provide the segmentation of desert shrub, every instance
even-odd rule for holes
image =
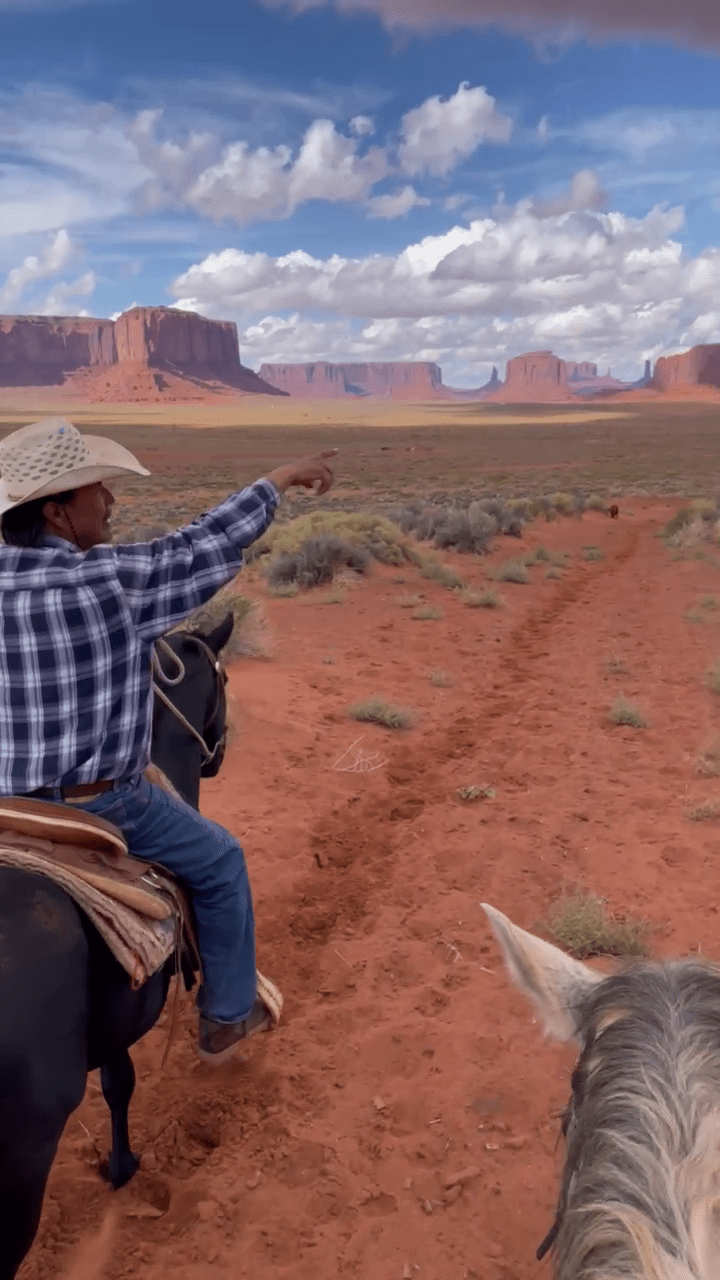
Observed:
[[[444,616],[442,609],[435,606],[427,605],[423,605],[414,609],[410,617],[416,620],[436,620],[440,619]]]
[[[521,584],[526,584],[530,581],[530,577],[527,566],[524,560],[520,559],[510,559],[490,571],[490,576],[500,581]]]
[[[525,522],[530,521],[536,513],[533,508],[533,503],[531,499],[525,497],[510,499],[507,504],[512,517],[518,517]]]
[[[686,610],[683,616],[685,621],[692,624],[704,624],[708,622],[708,614],[698,607]]]
[[[408,729],[416,723],[416,714],[412,709],[395,706],[380,696],[376,695],[356,704],[349,709],[349,715],[356,720],[380,725],[384,727],[395,729]]]
[[[555,566],[551,566],[546,573],[546,579],[561,579],[563,576],[563,572],[559,567]]]
[[[465,553],[486,554],[490,546],[493,536],[499,531],[493,516],[484,511],[477,509],[476,503],[465,511],[450,511],[436,530],[433,542],[435,547],[445,550],[452,549]]]
[[[366,512],[351,512],[316,510],[299,516],[285,524],[273,525],[247,553],[249,559],[298,552],[309,540],[327,536],[332,537],[368,553],[375,559],[386,564],[399,565],[409,560],[415,562],[417,558],[398,525],[384,517]]]
[[[639,729],[648,727],[649,722],[641,710],[624,696],[620,695],[616,698],[611,707],[609,713],[611,721],[615,724]]]
[[[295,551],[285,550],[273,556],[267,571],[267,581],[271,587],[293,583],[302,588],[310,588],[331,582],[338,571],[348,569],[358,573],[367,572],[371,558],[369,550],[333,535],[324,534],[306,539]]]
[[[543,562],[547,563],[551,563],[551,553],[545,547],[541,546],[524,555],[523,559],[526,565],[530,565]]]
[[[402,608],[415,608],[421,606],[424,602],[423,595],[408,593],[395,598],[395,604]]]
[[[603,513],[607,512],[608,506],[606,499],[599,495],[591,495],[587,500],[587,509],[603,512]]]
[[[493,787],[486,785],[482,786],[472,785],[457,788],[457,794],[462,801],[469,802],[481,799],[493,799],[496,793]]]
[[[290,598],[299,594],[299,588],[296,582],[280,582],[282,583],[270,584],[268,587],[268,592],[272,597],[281,598]]]
[[[611,675],[617,675],[628,674],[628,668],[622,659],[617,655],[611,655],[605,662],[606,671]]]
[[[336,588],[318,596],[315,603],[326,605],[335,605],[344,603],[347,599],[347,594],[342,588]]]
[[[595,546],[589,546],[584,549],[584,559],[587,561],[599,561],[604,558],[604,554],[601,549]]]
[[[700,600],[700,608],[704,610],[713,611],[717,610],[718,606],[718,602],[717,597],[711,595],[705,596]]]
[[[640,956],[647,954],[648,922],[625,916],[615,916],[610,912],[606,899],[594,893],[578,890],[562,896],[552,907],[543,923],[553,940],[572,956],[581,959],[604,955],[621,957]]]
[[[562,492],[556,492],[550,496],[550,506],[557,512],[564,515],[571,515],[575,510],[575,503],[572,495]]]
[[[488,588],[481,591],[466,591],[461,594],[462,601],[465,606],[471,608],[497,608],[502,606],[504,602],[500,593],[492,589]]]

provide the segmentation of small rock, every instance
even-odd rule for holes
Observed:
[[[410,1176],[403,1181],[403,1189],[407,1190],[411,1189],[413,1184],[413,1180]]]
[[[444,1193],[443,1200],[446,1205],[449,1205],[455,1202],[462,1195],[462,1185],[458,1183]]]
[[[528,1145],[529,1141],[528,1135],[519,1135],[519,1136],[507,1138],[504,1144],[505,1147],[512,1150],[519,1150],[524,1148]]]
[[[163,1216],[163,1210],[148,1204],[140,1204],[130,1207],[126,1212],[127,1216],[132,1218],[155,1219]]]
[[[246,1182],[247,1189],[253,1190],[258,1188],[260,1184],[262,1176],[261,1171],[256,1171]]]
[[[480,1175],[480,1169],[476,1166],[472,1165],[465,1168],[454,1174],[447,1176],[444,1180],[443,1184],[446,1189],[450,1189],[457,1185],[461,1186],[469,1182]]]
[[[197,1213],[200,1221],[206,1222],[211,1220],[215,1215],[217,1207],[216,1203],[212,1201],[200,1201],[197,1205]]]
[[[386,1108],[386,1104],[383,1099],[379,1097],[375,1097],[373,1100],[373,1105],[377,1111],[381,1111]]]
[[[422,1204],[423,1211],[428,1215],[432,1215],[434,1208],[434,1204],[431,1200],[425,1199]]]

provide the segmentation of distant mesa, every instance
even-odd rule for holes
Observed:
[[[705,344],[694,347],[685,353],[661,357],[657,361],[650,386],[655,390],[666,393],[675,392],[682,388],[693,387],[720,388],[720,344]]]
[[[443,385],[441,369],[433,362],[400,362],[346,363],[314,362],[299,364],[262,364],[259,377],[275,388],[293,396],[309,399],[335,399],[375,397],[405,400],[451,398],[453,391]]]
[[[112,401],[205,399],[209,396],[245,393],[284,394],[240,363],[236,325],[229,322],[211,321],[197,314],[164,307],[150,308],[136,307],[113,320],[67,317],[0,317],[0,387],[60,387],[83,398]]]

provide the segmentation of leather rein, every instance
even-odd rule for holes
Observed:
[[[155,694],[187,732],[195,739],[200,747],[204,757],[203,764],[211,763],[219,751],[224,746],[226,738],[226,729],[224,729],[213,749],[209,748],[202,734],[196,730],[170,699],[161,687],[161,683],[170,688],[179,685],[186,676],[186,670],[183,662],[165,639],[161,637],[157,641],[152,653],[153,686]],[[215,703],[212,712],[203,729],[204,734],[212,724],[219,710],[221,694],[225,681],[225,672],[216,654],[197,636],[188,634],[185,638],[190,640],[204,652],[212,667],[215,675]],[[158,651],[160,651],[175,664],[177,674],[171,677],[163,670]]]

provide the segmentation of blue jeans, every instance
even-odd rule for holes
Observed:
[[[185,803],[141,778],[138,782],[116,784],[116,788],[74,806],[106,818],[123,832],[132,855],[160,864],[185,881],[191,890],[197,922],[199,948],[203,967],[203,985],[199,999],[200,1012],[210,1019],[225,1023],[241,1021],[251,1011],[256,993],[254,919],[251,891],[243,851],[232,835]]]

